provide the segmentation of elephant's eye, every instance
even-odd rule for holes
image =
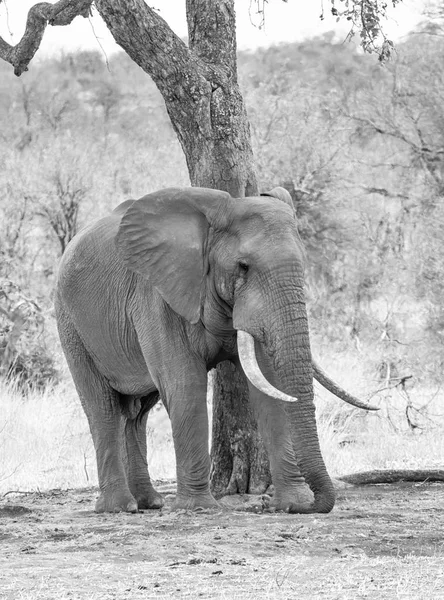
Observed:
[[[249,265],[244,261],[239,261],[239,267],[241,271],[241,272],[246,273],[249,271]]]

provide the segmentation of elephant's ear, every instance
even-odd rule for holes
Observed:
[[[117,246],[120,250],[127,268],[145,277],[158,291],[164,300],[179,314],[192,323],[197,323],[200,317],[201,301],[206,264],[206,241],[210,224],[217,221],[221,206],[232,200],[229,194],[215,190],[199,188],[171,188],[150,194],[130,203],[122,217],[116,239]]]
[[[268,196],[276,198],[284,202],[289,205],[292,210],[295,216],[295,211],[292,199],[290,193],[284,188],[278,186],[267,192],[261,193],[261,196]]]
[[[130,199],[123,202],[116,207],[112,212],[117,215],[123,215],[127,210],[134,202],[136,200],[132,199]]]
[[[296,222],[296,233],[298,241],[302,244],[300,236],[297,225],[298,225],[296,216],[296,212],[291,195],[285,188],[278,186],[267,192],[261,193],[261,196],[268,196],[276,198],[284,202],[289,205],[293,213],[293,216]],[[303,254],[305,258],[305,252],[302,245]]]

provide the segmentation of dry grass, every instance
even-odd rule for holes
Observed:
[[[334,477],[363,470],[433,468],[441,467],[444,454],[444,389],[420,387],[415,380],[407,380],[405,387],[396,386],[396,381],[389,384],[380,381],[368,370],[361,354],[357,352],[332,353],[330,348],[321,346],[318,360],[332,378],[344,388],[363,400],[380,407],[379,412],[366,412],[352,407],[337,399],[319,385],[315,384],[318,426],[323,452],[329,471]]]
[[[97,477],[95,453],[86,418],[72,385],[66,384],[24,397],[11,386],[0,383],[1,406],[0,421],[0,494],[12,490],[31,491],[58,488],[71,488],[97,485]],[[153,411],[148,420],[148,456],[151,467],[151,474],[154,479],[166,479],[174,477],[175,471],[171,431],[167,415],[163,409]]]
[[[338,399],[326,397],[327,393],[322,391],[317,402],[318,410],[318,426],[323,454],[329,471],[334,477],[355,472],[377,469],[416,469],[441,468],[444,454],[443,420],[431,421],[423,428],[410,429],[402,411],[386,409],[387,400],[381,399],[381,411],[376,413],[367,413],[339,403]],[[435,403],[442,402],[442,398],[437,398]]]

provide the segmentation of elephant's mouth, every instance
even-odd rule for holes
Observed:
[[[256,387],[260,391],[272,398],[288,402],[298,402],[297,398],[288,395],[274,387],[265,377],[261,371],[257,361],[255,350],[255,342],[253,337],[248,333],[242,330],[238,330],[237,335],[237,339],[238,353],[241,365],[250,383]]]

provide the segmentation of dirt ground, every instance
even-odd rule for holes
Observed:
[[[164,510],[132,514],[94,514],[93,507],[97,491],[93,489],[63,491],[57,490],[43,494],[7,494],[0,502],[0,598],[9,600],[48,599],[135,600],[151,598],[327,598],[331,599],[382,598],[444,599],[444,483],[373,485],[341,488],[334,511],[327,515],[292,515],[261,511],[259,497],[228,497],[224,511],[208,513],[173,512],[169,509],[175,488],[171,483],[156,486],[168,497]]]

